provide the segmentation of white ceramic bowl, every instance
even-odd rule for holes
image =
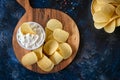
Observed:
[[[19,27],[19,28],[16,35],[17,41],[19,45],[23,48],[27,50],[33,50],[38,48],[43,45],[43,44],[45,40],[46,35],[44,30],[42,26],[39,24],[35,22],[25,22],[31,25],[35,25],[37,26],[32,26],[30,27],[34,30],[36,30],[36,35],[30,34],[23,35],[21,31],[21,27]]]

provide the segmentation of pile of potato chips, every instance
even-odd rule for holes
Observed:
[[[93,0],[91,7],[91,11],[93,16],[94,24],[94,25],[96,29],[100,29],[104,28],[104,29],[107,33],[111,33],[114,32],[115,28],[120,26],[120,0]]]
[[[54,67],[54,66],[58,64],[65,59],[68,59],[72,54],[72,49],[70,45],[66,42],[69,36],[69,33],[67,31],[63,30],[63,26],[61,22],[56,19],[50,19],[47,23],[46,28],[45,26],[46,38],[45,43],[40,47],[39,48],[32,51],[24,55],[21,60],[22,64],[26,66],[29,66],[33,64],[37,63],[38,67],[42,70],[46,72],[47,72],[51,71]]]

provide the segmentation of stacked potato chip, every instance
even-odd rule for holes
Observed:
[[[21,61],[23,65],[28,66],[33,65],[31,64],[37,63],[38,67],[42,70],[47,72],[51,71],[54,67],[55,65],[59,64],[62,60],[67,59],[72,55],[72,50],[71,46],[67,43],[66,42],[69,36],[69,33],[61,28],[63,28],[63,27],[62,23],[56,19],[50,19],[47,23],[46,28],[45,26],[46,37],[45,44],[37,49],[34,50],[28,53],[23,56]]]
[[[96,29],[100,29],[104,28],[104,29],[107,33],[111,33],[114,32],[115,28],[119,26],[120,26],[120,0],[93,0],[93,2],[91,8],[92,16],[93,14],[94,25]]]

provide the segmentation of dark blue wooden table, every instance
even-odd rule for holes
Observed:
[[[63,70],[56,73],[49,74],[43,75],[45,74],[39,74],[28,70],[21,65],[16,58],[13,50],[12,43],[12,37],[14,29],[17,23],[24,13],[26,11],[15,1],[17,0],[0,0],[0,80],[120,80],[120,27],[116,28],[115,32],[111,34],[108,34],[103,31],[105,30],[96,30],[94,27],[92,18],[90,10],[91,2],[93,0],[30,0],[31,4],[32,7],[45,8],[51,8],[60,10],[66,13],[70,16],[71,16],[78,26],[80,33],[81,39],[80,37],[81,42],[80,45],[79,50],[75,58],[71,64]]]

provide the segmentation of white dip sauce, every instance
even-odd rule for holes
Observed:
[[[44,43],[45,37],[45,33],[43,28],[42,27],[42,26],[35,22],[27,22],[29,23],[31,28],[33,28],[31,29],[37,33],[35,34],[30,34],[30,33],[23,35],[21,31],[21,28],[18,29],[17,33],[16,37],[17,35],[17,40],[20,46],[28,50],[33,50],[39,47]]]

